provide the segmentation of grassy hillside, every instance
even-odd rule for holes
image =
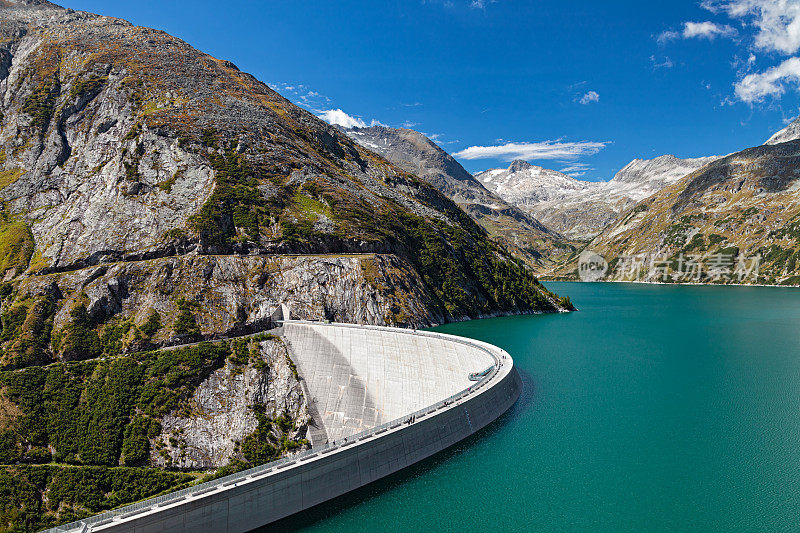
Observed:
[[[622,279],[674,282],[800,284],[800,182],[797,177],[800,166],[800,140],[775,145],[750,148],[715,161],[636,205],[615,225],[606,230],[586,247],[603,255],[610,263],[612,271],[619,270],[634,257],[655,258],[659,264],[642,268],[638,276],[619,274]],[[701,263],[700,272],[687,274],[690,260]],[[575,273],[576,263],[574,259],[561,273]]]

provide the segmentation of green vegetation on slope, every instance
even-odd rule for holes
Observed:
[[[114,466],[120,463],[127,427],[135,415],[155,420],[178,407],[181,400],[188,398],[199,384],[224,363],[230,352],[226,343],[217,344],[203,343],[193,347],[142,353],[114,359],[64,363],[0,372],[0,385],[6,398],[20,409],[21,415],[4,431],[0,451],[0,463],[31,462],[51,462],[50,452],[43,456],[42,450],[52,449],[52,460],[59,463]],[[147,450],[135,449],[127,442],[128,455],[147,456]],[[135,424],[149,431],[150,425],[139,419]],[[137,431],[128,431],[133,440],[141,433]]]
[[[193,312],[194,309],[199,308],[199,304],[195,303],[191,303],[182,298],[177,303],[179,313],[173,326],[174,334],[188,338],[198,338],[201,332],[198,324]]]
[[[555,310],[551,296],[524,265],[487,238],[482,229],[451,202],[448,214],[459,222],[453,225],[440,220],[431,221],[402,209],[397,209],[377,214],[366,205],[335,210],[338,217],[345,217],[352,224],[367,228],[377,228],[377,235],[386,242],[399,244],[407,250],[407,256],[422,278],[439,312],[448,317],[464,315],[474,317],[500,309],[543,310]]]
[[[36,88],[23,104],[22,111],[31,116],[33,120],[32,125],[37,131],[40,136],[47,128],[52,118],[54,112],[56,100],[60,92],[60,85],[57,79],[48,83],[43,83]]]
[[[0,277],[4,276],[9,270],[14,270],[16,274],[23,272],[28,266],[34,250],[34,243],[33,236],[28,226],[23,222],[10,219],[6,211],[2,211],[3,220],[0,224]],[[4,173],[0,172],[0,176]]]
[[[4,284],[5,293],[2,298],[10,302],[5,305],[0,321],[2,325],[2,333],[0,339],[3,343],[4,349],[3,353],[4,367],[13,368],[46,363],[50,361],[50,355],[48,351],[53,325],[53,317],[56,310],[56,298],[51,292],[35,297],[28,297],[21,301],[15,301],[10,293],[11,285]]]
[[[290,185],[268,202],[259,192],[258,171],[250,167],[243,156],[228,150],[221,155],[210,155],[210,161],[216,172],[217,185],[214,194],[190,221],[190,226],[209,244],[226,247],[242,241],[258,242],[267,225],[277,218],[282,228],[282,240],[289,245],[305,244],[312,247],[332,239],[340,243],[355,238],[394,250],[399,246],[421,275],[436,307],[435,311],[444,317],[473,316],[504,309],[539,310],[555,310],[556,298],[545,291],[533,274],[501,247],[491,241],[480,227],[451,201],[413,176],[406,177],[412,186],[424,189],[430,207],[445,212],[451,222],[421,217],[390,198],[380,198],[379,204],[372,204],[343,193],[324,183],[305,183],[302,192]],[[337,227],[333,234],[317,233],[313,224],[320,215],[331,216]],[[215,131],[204,130],[203,143],[217,147]],[[268,179],[274,184],[281,183],[278,178],[268,175]],[[180,317],[190,321],[187,310]]]
[[[34,531],[86,517],[118,506],[126,502],[134,502],[185,485],[194,479],[192,475],[143,468],[107,467],[96,466],[70,467],[47,465],[18,465],[0,467],[0,532]]]
[[[14,482],[0,483],[0,490],[10,495],[5,501],[16,501],[17,514],[7,506],[0,517],[7,528],[13,529],[12,525],[24,530],[69,520],[76,516],[92,513],[169,489],[190,481],[190,477],[158,470],[122,468],[118,465],[147,466],[151,451],[150,443],[161,431],[159,420],[166,414],[178,408],[213,371],[222,366],[231,353],[227,343],[214,344],[205,343],[189,348],[156,351],[105,360],[81,361],[25,368],[21,370],[0,372],[0,465],[51,464],[46,468],[8,466],[0,476],[1,481],[13,476]],[[48,501],[45,509],[41,492],[45,493]],[[57,503],[63,500],[68,506],[62,509]],[[41,515],[41,522],[32,521],[32,517]],[[80,511],[73,516],[73,507]]]
[[[216,177],[216,187],[211,196],[198,213],[190,217],[189,224],[208,244],[222,246],[230,245],[237,240],[237,229],[240,238],[258,242],[259,228],[264,222],[269,213],[265,201],[259,192],[257,180],[241,155],[229,150],[220,155],[212,154],[208,156]],[[206,130],[204,136],[214,136],[213,130]],[[204,142],[215,145],[216,141],[212,137]]]

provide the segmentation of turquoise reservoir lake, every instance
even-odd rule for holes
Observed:
[[[549,288],[572,297],[579,313],[500,318],[446,325],[437,330],[488,341],[510,351],[523,377],[525,392],[511,411],[475,437],[416,467],[275,525],[274,529],[297,528],[307,531],[422,530],[470,531],[474,530],[665,531],[797,530],[800,526],[800,293],[799,289],[550,283]]]

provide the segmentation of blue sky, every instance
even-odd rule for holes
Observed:
[[[800,71],[800,0],[722,0],[654,2],[542,0],[538,1],[490,0],[299,1],[263,2],[156,1],[64,0],[64,6],[127,19],[136,24],[162,29],[219,58],[227,59],[279,90],[286,97],[318,114],[342,109],[328,116],[349,117],[367,124],[377,121],[388,126],[408,126],[430,135],[472,172],[500,166],[515,157],[591,180],[608,179],[633,158],[649,158],[668,153],[684,158],[727,153],[760,144],[798,113]]]

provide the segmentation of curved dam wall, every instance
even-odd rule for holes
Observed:
[[[283,329],[294,361],[311,397],[309,401],[320,416],[328,441],[332,442],[404,416],[441,401],[475,384],[468,377],[470,373],[483,371],[496,361],[484,347],[459,342],[447,337],[413,333],[407,330],[346,325],[334,326],[316,323],[288,322]]]
[[[502,350],[489,344],[448,335],[392,328],[287,321],[284,327],[285,337],[323,426],[327,442],[316,441],[308,452],[167,495],[158,497],[51,530],[56,531],[105,531],[137,533],[214,531],[232,533],[250,531],[363,486],[435,454],[480,430],[505,412],[518,399],[522,384],[509,355]],[[468,380],[469,373],[482,371],[491,366],[490,373],[478,382]]]

